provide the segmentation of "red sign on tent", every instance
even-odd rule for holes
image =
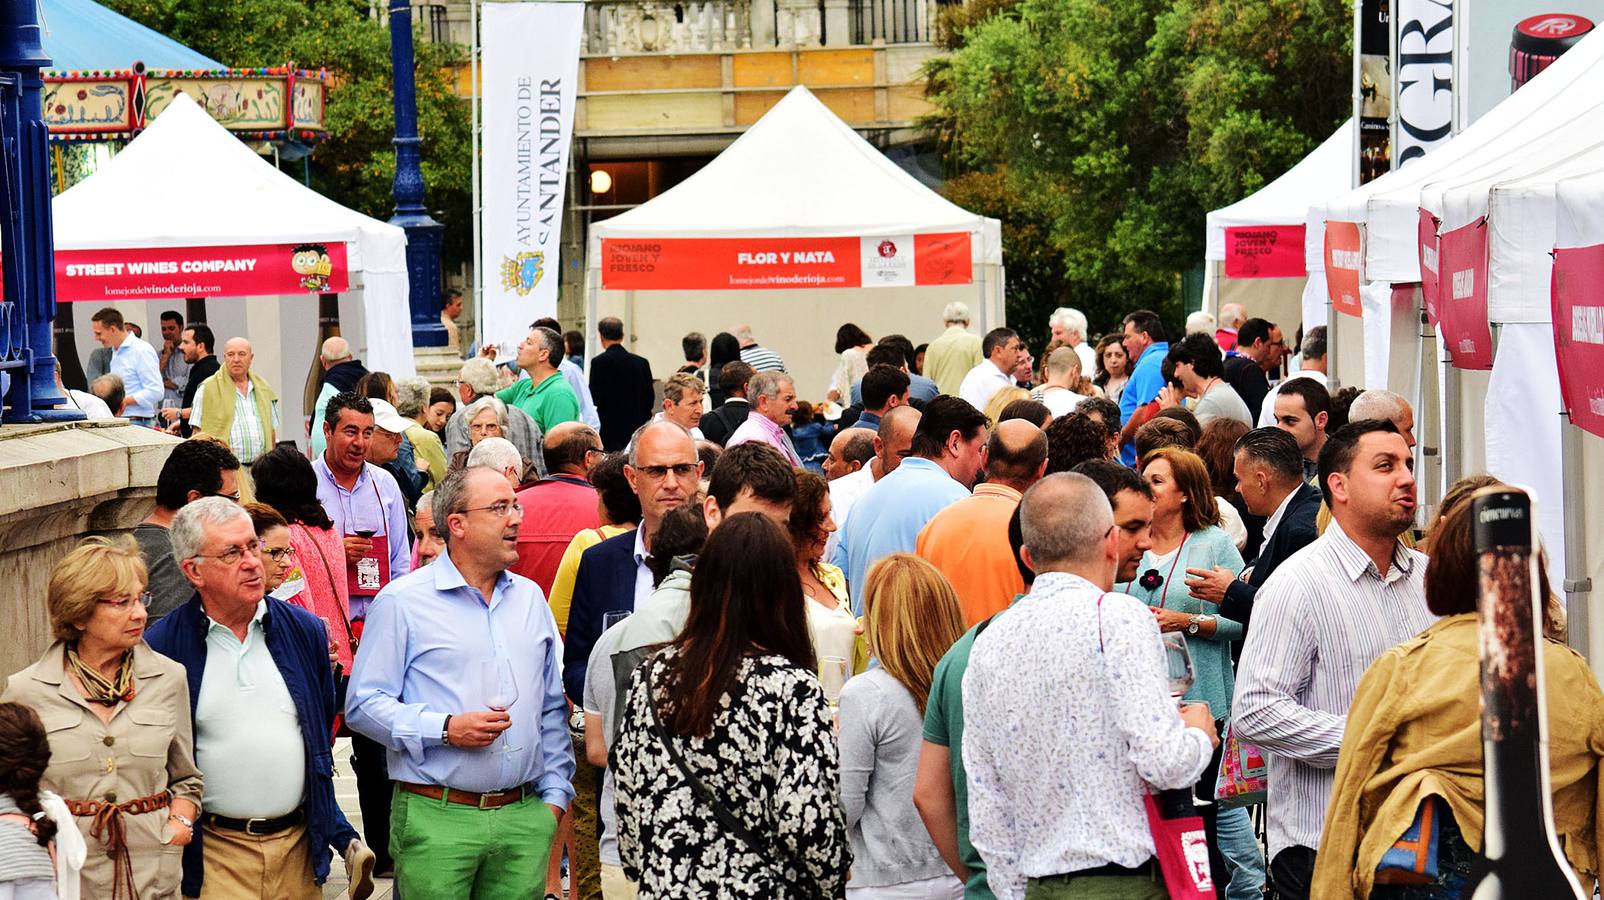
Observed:
[[[1597,292],[1597,286],[1604,281],[1604,244],[1587,247],[1555,250],[1551,295],[1553,328],[1561,394],[1572,423],[1597,436],[1604,437],[1604,304]]]
[[[1439,247],[1437,233],[1439,222],[1435,216],[1424,208],[1419,211],[1418,236],[1418,247],[1422,296],[1429,322],[1435,326],[1439,321]]]
[[[1305,226],[1267,225],[1263,226],[1229,227],[1225,229],[1225,275],[1231,278],[1258,278],[1303,277],[1306,273],[1304,250]]]
[[[1337,312],[1362,318],[1362,304],[1360,296],[1360,273],[1362,258],[1362,241],[1359,226],[1355,223],[1328,221],[1325,228],[1324,243],[1324,261],[1329,296]]]
[[[967,232],[895,236],[802,238],[623,238],[602,240],[601,287],[611,290],[721,290],[880,287],[971,284],[971,237]]]
[[[169,248],[143,248],[92,250],[57,250],[54,256],[58,302],[109,302],[131,300],[166,300],[183,298],[313,293],[339,293],[348,290],[347,248],[344,242]]]
[[[1487,304],[1487,233],[1485,216],[1470,224],[1444,233],[1440,237],[1439,315],[1441,336],[1456,368],[1470,370],[1490,370],[1493,363],[1492,343]]]

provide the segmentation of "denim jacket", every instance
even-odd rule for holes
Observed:
[[[334,795],[331,740],[334,716],[334,683],[323,625],[314,614],[269,597],[262,622],[267,647],[282,676],[294,704],[306,749],[306,819],[312,866],[317,883],[324,883],[330,868],[330,846],[344,844],[357,836],[338,808]],[[153,649],[186,667],[192,718],[206,667],[208,619],[198,594],[147,630],[146,641]],[[199,897],[203,879],[202,833],[198,827],[191,843],[184,849],[182,893],[187,897]]]

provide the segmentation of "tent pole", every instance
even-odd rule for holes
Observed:
[[[1335,394],[1342,386],[1340,378],[1340,360],[1338,350],[1338,314],[1335,309],[1334,302],[1330,296],[1330,289],[1328,285],[1326,304],[1327,308],[1327,368],[1328,384],[1330,393]]]
[[[981,324],[983,333],[990,330],[989,317],[989,297],[986,278],[986,269],[984,265],[974,267],[979,275],[976,279],[979,289],[979,301]]]
[[[471,224],[472,252],[470,270],[471,276],[470,291],[473,301],[475,335],[479,346],[484,346],[484,315],[481,270],[482,262],[482,211],[480,156],[481,144],[479,50],[479,0],[470,0],[470,71],[471,149]]]
[[[1462,423],[1462,408],[1461,375],[1453,363],[1453,352],[1445,343],[1443,381],[1444,400],[1442,429],[1443,437],[1443,457],[1444,479],[1447,484],[1452,484],[1462,477],[1463,460],[1462,435],[1460,430]]]
[[[1563,514],[1564,550],[1564,578],[1561,588],[1566,596],[1566,607],[1569,620],[1568,643],[1585,658],[1590,659],[1590,604],[1591,581],[1587,571],[1587,536],[1585,504],[1580,494],[1566,497]],[[1580,486],[1583,482],[1583,437],[1581,429],[1572,423],[1568,411],[1562,408],[1561,447],[1562,484]]]
[[[1429,523],[1435,520],[1441,499],[1443,484],[1443,461],[1441,451],[1443,433],[1437,363],[1435,356],[1436,340],[1435,329],[1422,307],[1420,311],[1420,402],[1415,418],[1423,425],[1419,430],[1424,441],[1419,444],[1420,464],[1425,476],[1425,522]]]

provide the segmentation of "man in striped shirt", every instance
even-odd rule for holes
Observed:
[[[778,354],[756,343],[750,325],[742,324],[736,326],[731,333],[737,338],[740,346],[740,359],[758,372],[770,371],[784,373],[786,369],[782,359]]]
[[[1330,435],[1319,457],[1319,478],[1334,519],[1324,535],[1285,561],[1260,588],[1255,601],[1254,620],[1239,665],[1233,711],[1237,736],[1264,749],[1269,757],[1268,835],[1274,897],[1305,900],[1308,890],[1348,711],[1357,683],[1370,664],[1389,648],[1414,636],[1435,620],[1425,605],[1423,581],[1427,557],[1405,546],[1398,537],[1413,525],[1416,495],[1410,448],[1391,421],[1360,419]]]

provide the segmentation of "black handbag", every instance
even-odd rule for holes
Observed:
[[[787,865],[804,874],[808,871],[807,867],[786,849],[765,839],[746,826],[728,807],[722,804],[690,768],[676,745],[662,724],[652,692],[651,678],[647,677],[645,686],[651,719],[651,730],[686,780],[695,797],[712,811],[716,820],[725,831],[735,835],[761,856],[778,863],[775,867],[775,878],[788,888],[788,893],[797,900],[830,900],[816,882],[810,885],[800,884],[785,875]]]

